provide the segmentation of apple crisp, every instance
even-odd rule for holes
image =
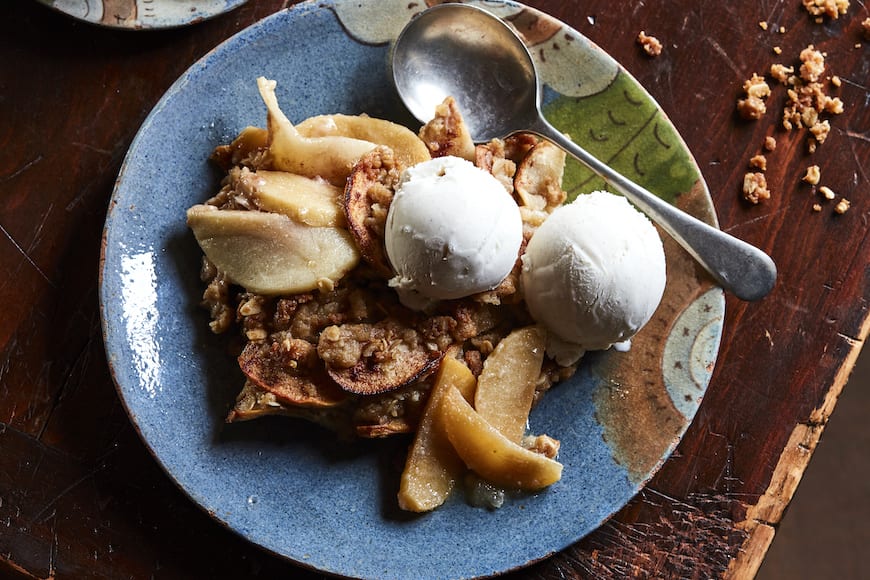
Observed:
[[[538,225],[567,198],[560,185],[566,155],[553,145],[526,133],[475,147],[454,101],[448,98],[418,133],[379,119],[330,115],[308,119],[293,126],[278,108],[274,82],[260,78],[257,83],[268,111],[267,128],[245,127],[232,142],[215,148],[210,160],[226,173],[215,196],[188,209],[188,223],[204,253],[200,275],[204,288],[201,305],[209,314],[212,333],[236,336],[240,391],[225,420],[232,423],[272,415],[298,417],[321,425],[344,437],[376,438],[417,432],[423,420],[426,433],[437,418],[424,419],[433,388],[444,373],[445,360],[458,362],[475,383],[493,372],[492,365],[517,370],[512,355],[491,356],[503,345],[517,341],[517,331],[537,327],[525,307],[519,282],[520,254]],[[411,165],[441,155],[461,155],[497,178],[518,205],[523,219],[523,242],[513,271],[495,288],[461,299],[443,300],[423,312],[405,307],[387,281],[393,275],[384,248],[385,221],[401,172]],[[524,367],[523,399],[531,406],[555,383],[573,375],[577,366],[561,366],[541,354],[541,360]],[[552,477],[557,440],[541,435],[502,442],[510,453],[541,455],[531,462]],[[473,434],[480,428],[477,409],[470,414],[458,400],[450,412]],[[525,426],[526,407],[511,429]],[[484,460],[478,469],[497,481]],[[526,483],[531,488],[542,480],[530,474]],[[473,444],[468,461],[477,457]]]

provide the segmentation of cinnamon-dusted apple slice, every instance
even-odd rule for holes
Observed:
[[[444,353],[429,349],[415,330],[389,319],[375,324],[364,323],[325,327],[319,338],[317,352],[326,365],[329,376],[345,390],[354,394],[371,395],[392,391],[424,377],[436,367]]]
[[[548,141],[542,140],[533,147],[519,164],[514,179],[515,192],[523,205],[531,209],[551,211],[563,204],[566,199],[566,193],[562,188],[562,182],[566,155],[565,151]]]
[[[269,392],[273,393],[279,402],[302,407],[332,407],[340,404],[348,398],[347,394],[327,376],[317,361],[315,345],[299,339],[286,338],[282,341],[254,341],[247,343],[238,359],[239,366],[250,382]]]
[[[349,233],[344,229],[332,227],[313,227],[298,223],[284,215],[275,213],[237,210],[220,210],[210,205],[195,205],[187,210],[187,222],[204,253],[217,269],[225,273],[229,280],[252,292],[269,295],[302,293],[318,288],[330,288],[359,262],[359,254]]]
[[[384,237],[386,218],[402,168],[391,149],[381,146],[364,156],[355,166],[346,184],[344,199],[344,211],[348,229],[353,237],[364,260],[374,267],[377,272],[386,277],[393,275],[384,247]]]
[[[535,326],[530,326],[514,330],[498,343],[495,349],[484,362],[483,369],[478,379],[478,387],[475,394],[474,407],[480,415],[507,438],[515,443],[521,443],[535,393],[536,384],[540,376],[546,345],[546,336],[543,330]]]
[[[424,143],[416,134],[406,127],[387,120],[370,117],[366,115],[349,115],[335,114],[311,117],[297,124],[296,129],[304,138],[329,137],[344,137],[361,140],[388,147],[394,151],[398,162],[404,166],[411,166],[431,158],[429,151]]]
[[[529,450],[508,439],[476,412],[458,389],[452,387],[444,394],[439,414],[439,423],[446,431],[448,438],[456,451],[470,469],[491,483],[504,488],[528,491],[536,491],[553,484],[561,478],[563,466],[559,462]]]
[[[429,511],[441,505],[447,498],[466,468],[443,430],[437,427],[435,418],[444,394],[452,387],[458,388],[466,399],[472,399],[476,384],[475,377],[467,366],[452,356],[445,356],[441,363],[407,458],[400,482],[398,502],[401,509],[416,512]]]

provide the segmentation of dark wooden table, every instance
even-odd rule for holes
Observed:
[[[775,290],[763,302],[743,303],[728,296],[724,334],[713,378],[698,415],[678,449],[644,490],[600,529],[566,551],[515,575],[519,577],[751,577],[759,566],[868,333],[868,292],[870,281],[870,41],[861,36],[868,9],[857,2],[841,18],[815,23],[797,0],[766,2],[587,0],[583,2],[529,1],[575,27],[620,60],[658,100],[694,152],[712,192],[722,228],[770,252],[781,273]],[[98,265],[103,222],[113,185],[128,146],[151,107],[183,70],[222,40],[293,1],[253,0],[234,12],[183,29],[135,32],[99,28],[67,18],[33,1],[4,2],[0,31],[0,401],[0,576],[47,578],[162,578],[315,576],[267,554],[214,522],[173,485],[139,440],[116,394],[104,355],[98,308]],[[845,112],[831,119],[830,138],[811,155],[806,152],[806,132],[778,128],[785,89],[774,85],[767,116],[753,123],[740,120],[734,109],[745,79],[777,62],[791,63],[809,43],[827,52],[828,74],[839,75]],[[768,134],[779,141],[765,173],[773,196],[762,205],[745,204],[739,194],[748,163]],[[842,216],[801,178],[809,164],[819,164],[823,183],[852,203]],[[657,59],[646,56],[635,41],[641,29],[661,39],[665,49]]]

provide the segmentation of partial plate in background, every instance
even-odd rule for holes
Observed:
[[[113,28],[137,30],[180,27],[194,24],[226,12],[244,4],[248,0],[38,0],[39,2],[70,16],[94,24]]]

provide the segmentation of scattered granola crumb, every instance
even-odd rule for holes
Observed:
[[[662,44],[656,37],[647,35],[644,31],[640,31],[637,37],[637,42],[643,49],[646,54],[653,57],[661,55],[662,50]]]
[[[777,145],[776,139],[772,136],[767,136],[764,141],[763,147],[766,151],[771,152],[775,150]]]
[[[767,158],[761,154],[757,154],[750,159],[749,163],[749,167],[758,169],[761,171],[766,171],[767,167]]]
[[[870,17],[869,17],[862,21],[861,25],[863,30],[863,34],[866,39],[870,40]],[[860,46],[860,44],[856,46]]]
[[[766,105],[764,100],[770,95],[770,88],[765,79],[754,72],[752,77],[744,82],[743,88],[747,98],[737,100],[737,105],[738,111],[743,118],[749,120],[758,119],[762,117],[766,111]]]
[[[773,78],[784,85],[790,84],[794,82],[794,67],[790,67],[779,63],[773,63],[770,68],[770,73]]]
[[[814,212],[820,212],[822,209],[821,205],[817,203],[813,204],[812,208]]]
[[[815,49],[813,45],[808,45],[800,54],[801,63],[799,77],[793,74],[794,68],[779,64],[772,64],[770,71],[771,76],[788,87],[786,104],[784,108],[782,125],[787,130],[798,128],[808,128],[810,133],[808,149],[811,154],[825,141],[830,131],[830,122],[819,118],[824,114],[837,115],[843,113],[844,107],[841,98],[828,96],[824,85],[820,80],[825,70],[825,55]],[[840,86],[841,80],[835,76],[830,77],[832,86]]]
[[[815,16],[815,22],[821,22],[825,16],[836,20],[841,14],[845,14],[849,7],[849,0],[802,0],[803,6],[811,16]]]
[[[818,185],[820,178],[820,169],[818,165],[812,165],[807,168],[806,173],[802,179],[803,181],[812,185]]]
[[[849,210],[851,204],[849,200],[844,198],[838,202],[834,208],[834,212],[841,215],[845,213]]]
[[[768,25],[767,21],[760,21],[758,24],[761,29],[766,31],[767,29],[768,31]]]
[[[832,200],[837,196],[828,186],[821,186],[819,189],[819,193],[827,200]]]
[[[764,200],[769,199],[771,194],[767,186],[766,178],[763,173],[757,172],[747,172],[744,177],[742,192],[743,198],[753,204],[757,204]]]
[[[774,54],[780,55],[782,54],[782,50],[780,46],[774,46],[773,49]]]
[[[839,88],[842,84],[842,82],[841,78],[837,75],[833,75],[830,80],[832,85]]]
[[[815,49],[814,45],[811,44],[800,52],[800,59],[802,63],[800,69],[800,74],[802,79],[807,82],[817,82],[825,70],[825,61],[824,54]]]
[[[781,34],[785,34],[786,32],[786,28],[784,26],[780,26],[779,29],[779,33]]]

